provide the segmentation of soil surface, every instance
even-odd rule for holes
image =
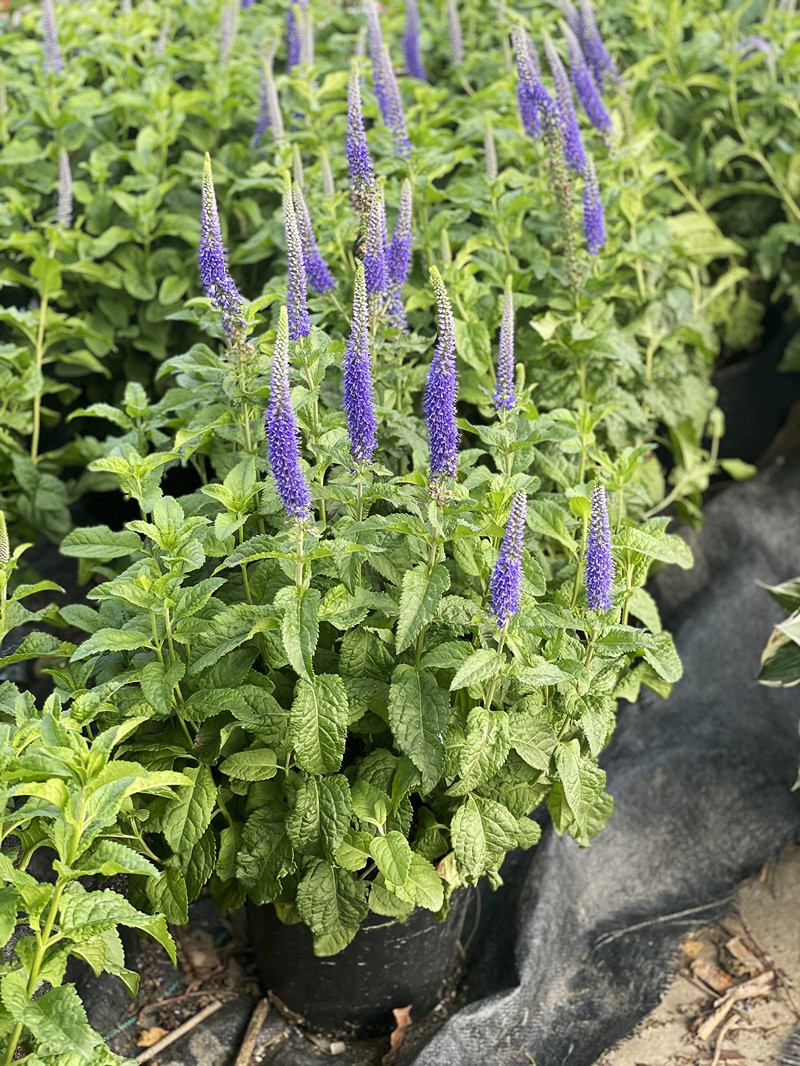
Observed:
[[[677,971],[657,1008],[641,1022],[631,1036],[596,1061],[598,1066],[776,1066],[792,1033],[800,1026],[800,844],[791,844],[777,864],[765,866],[758,877],[745,881],[738,891],[733,910],[717,925],[694,934],[681,945]]]

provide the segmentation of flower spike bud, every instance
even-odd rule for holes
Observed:
[[[597,255],[605,244],[605,232],[604,211],[600,197],[599,186],[594,165],[592,159],[588,159],[584,177],[583,206],[583,228],[588,250],[593,255]]]
[[[439,272],[435,267],[431,267],[430,276],[436,299],[439,324],[439,333],[430,366],[424,399],[424,406],[430,444],[430,486],[431,498],[442,504],[446,495],[445,481],[457,477],[459,442],[459,433],[456,421],[456,405],[457,387],[455,325],[450,300]]]
[[[494,400],[496,411],[510,411],[514,409],[516,401],[515,393],[514,330],[514,313],[513,294],[509,278],[503,297],[496,385]]]
[[[306,189],[304,172],[301,152],[297,144],[292,145],[292,168],[293,182],[299,186],[302,193],[305,194]]]
[[[582,173],[586,165],[586,158],[572,96],[570,84],[566,71],[550,36],[544,35],[544,48],[556,87],[556,103],[563,142],[564,158],[568,166],[577,173]]]
[[[304,522],[310,518],[311,506],[310,494],[300,463],[299,434],[291,404],[289,377],[289,321],[286,307],[281,307],[272,365],[269,405],[265,415],[265,432],[268,449],[268,456],[278,495],[290,520]]]
[[[371,463],[377,447],[371,364],[368,342],[369,338],[369,314],[364,265],[358,263],[355,278],[351,332],[343,362],[343,403],[351,445],[351,452],[354,463],[364,466]]]
[[[587,598],[589,608],[593,610],[606,610],[613,606],[612,591],[615,574],[615,568],[611,550],[611,541],[605,487],[598,486],[592,491],[588,539],[585,553]]]
[[[4,511],[0,510],[0,565],[4,565],[8,563],[10,558],[10,547]]]
[[[330,273],[326,263],[318,249],[310,215],[299,183],[294,183],[292,190],[293,203],[301,245],[306,277],[309,285],[317,293],[322,293],[334,288],[336,284]]]
[[[210,155],[205,155],[201,209],[201,236],[198,252],[198,263],[201,281],[212,304],[221,314],[223,328],[229,342],[232,346],[242,340],[246,329],[244,314],[244,301],[228,271],[222,238],[212,174]]]
[[[323,144],[320,147],[320,154],[319,159],[323,192],[325,196],[329,201],[335,199],[335,185],[330,163],[327,146]]]
[[[568,48],[571,80],[586,115],[598,131],[606,137],[611,133],[612,127],[611,119],[600,97],[577,38],[565,22],[562,27]]]
[[[229,62],[238,27],[239,5],[232,0],[223,7],[220,18],[219,57],[219,67],[226,67]]]
[[[511,29],[511,39],[518,72],[517,94],[520,116],[526,133],[535,138],[541,137],[543,121],[553,123],[557,117],[555,103],[541,81],[541,68],[536,50],[525,29],[520,24],[514,24]]]
[[[517,492],[513,499],[504,537],[497,561],[492,572],[491,583],[491,608],[497,619],[497,625],[501,628],[506,625],[512,615],[519,612],[522,574],[521,563],[527,516],[527,496],[525,492]]]
[[[400,331],[407,332],[406,314],[402,299],[402,288],[406,281],[410,265],[413,239],[412,228],[412,220],[413,200],[411,182],[406,178],[401,189],[400,201],[394,230],[387,254],[387,264],[389,288],[388,313],[390,323]]]
[[[583,32],[583,24],[580,14],[572,0],[559,0],[557,5],[563,16],[567,24],[576,38],[580,39]]]
[[[419,13],[417,0],[405,0],[405,24],[403,36],[403,47],[406,66],[408,75],[423,81],[427,81],[427,75],[421,59],[419,36]]]
[[[351,201],[357,213],[365,214],[368,208],[374,181],[373,170],[365,135],[360,92],[360,77],[357,60],[353,59],[351,63],[348,88],[347,127],[345,150],[348,163]]]
[[[383,56],[384,74],[389,96],[389,119],[387,123],[393,138],[395,155],[406,160],[411,155],[411,146],[408,136],[401,95],[388,49],[384,45]]]
[[[166,52],[166,48],[169,40],[172,16],[171,9],[167,8],[162,19],[158,37],[154,47],[155,54],[159,56],[164,56]]]
[[[41,5],[42,11],[44,56],[44,71],[59,74],[63,71],[63,61],[60,48],[54,4],[53,0],[43,0]]]
[[[301,46],[300,61],[301,65],[311,67],[314,63],[315,42],[314,39],[312,14],[307,3],[301,8],[300,19]]]
[[[616,66],[606,50],[598,29],[596,23],[590,0],[581,0],[580,7],[580,16],[582,31],[579,35],[585,56],[591,69],[598,88],[602,89],[606,80],[619,81],[619,76]]]
[[[484,128],[484,138],[485,170],[487,178],[490,182],[496,181],[498,176],[498,165],[496,144],[494,134],[493,125],[489,116],[487,115]]]
[[[291,178],[286,173],[283,196],[283,206],[288,267],[288,291],[287,298],[289,338],[296,341],[306,337],[311,333],[306,299],[307,289],[307,280],[301,239],[293,201]]]
[[[449,36],[451,64],[455,67],[462,66],[464,59],[463,34],[459,12],[456,0],[447,0],[447,13]]]
[[[280,103],[274,78],[273,67],[275,50],[273,46],[265,54],[262,65],[265,93],[265,104],[269,117],[269,124],[272,129],[276,145],[281,145],[285,137],[285,130]]]
[[[407,132],[401,97],[394,70],[388,50],[384,43],[380,21],[375,0],[366,0],[367,29],[373,80],[373,88],[384,125],[390,130],[393,139],[395,154],[406,159],[410,154],[411,148]]]
[[[66,151],[62,149],[59,155],[59,178],[58,201],[56,221],[60,229],[65,230],[71,228],[73,207],[72,178],[69,157]]]
[[[387,290],[388,283],[386,252],[386,231],[383,186],[380,181],[373,189],[369,209],[364,260],[367,295],[373,303],[380,301]]]

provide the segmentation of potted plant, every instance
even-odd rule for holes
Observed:
[[[245,902],[274,908],[283,923],[305,926],[323,960],[368,940],[371,914],[403,939],[402,923],[423,911],[445,920],[455,892],[484,878],[496,887],[507,851],[536,844],[540,827],[528,816],[545,801],[556,827],[586,845],[612,812],[597,759],[613,728],[617,696],[634,697],[642,682],[662,691],[680,676],[680,662],[642,585],[654,560],[690,565],[690,553],[660,517],[639,521],[629,516],[646,506],[635,453],[585,452],[583,479],[560,493],[542,492],[529,469],[537,451],[586,448],[585,428],[565,416],[541,417],[515,384],[511,321],[501,335],[493,425],[472,426],[456,417],[455,331],[448,295],[436,268],[430,272],[440,325],[423,398],[424,418],[375,406],[369,322],[384,312],[387,293],[383,243],[368,239],[364,264],[357,268],[347,348],[310,325],[305,299],[305,265],[289,179],[284,204],[290,270],[288,307],[280,309],[270,360],[247,339],[258,307],[246,305],[227,271],[207,163],[200,268],[211,302],[221,315],[229,345],[221,355],[202,345],[168,363],[177,385],[90,468],[112,474],[142,512],[117,533],[103,527],[74,530],[62,548],[107,578],[87,594],[99,606],[72,605],[61,616],[90,634],[53,678],[65,695],[84,690],[90,677],[108,718],[141,718],[122,751],[152,770],[178,771],[191,782],[175,798],[141,799],[130,813],[126,833],[163,872],[141,887],[131,878],[131,897],[185,922],[187,904],[208,881],[221,908]],[[163,494],[158,481],[167,467],[201,454],[205,484],[180,500]],[[355,1019],[348,1015],[350,993],[338,982],[346,1002],[320,1011],[370,1027],[385,1022],[397,989]],[[271,975],[290,969],[298,950],[290,937],[289,957],[262,970]],[[150,447],[143,426],[171,425]],[[461,431],[475,433],[482,446],[460,449]],[[604,479],[614,493],[616,521],[609,522]],[[314,1022],[315,1003],[287,1004]],[[266,399],[266,450],[256,429]],[[116,558],[130,563],[120,574],[107,567]]]

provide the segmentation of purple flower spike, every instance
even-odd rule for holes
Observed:
[[[291,404],[289,378],[289,323],[286,307],[281,307],[272,366],[269,405],[265,415],[265,432],[268,448],[268,456],[278,495],[290,520],[305,521],[310,518],[311,502],[309,490],[300,465],[299,435]]]
[[[69,157],[66,151],[62,149],[59,155],[59,178],[58,201],[56,221],[60,229],[71,229],[73,207],[72,178]]]
[[[304,46],[303,42],[302,13],[307,8],[307,0],[290,0],[286,20],[286,64],[285,68],[287,74],[302,61],[302,57]]]
[[[500,552],[491,576],[491,608],[497,619],[498,628],[505,626],[511,616],[519,611],[522,573],[521,562],[526,524],[527,510],[527,496],[525,492],[518,492],[514,496]]]
[[[283,205],[285,228],[285,235],[289,273],[287,301],[289,338],[296,341],[308,336],[311,332],[306,299],[307,283],[302,244],[293,203],[291,180],[287,173],[285,180],[283,196]]]
[[[357,61],[352,60],[348,88],[347,129],[345,151],[349,167],[350,195],[355,210],[360,214],[365,213],[368,207],[374,181],[373,170],[365,135],[360,92],[360,78]]]
[[[568,166],[575,172],[582,173],[586,165],[586,158],[572,96],[570,84],[566,71],[550,37],[545,34],[544,41],[545,51],[555,84],[557,109],[563,142],[564,158]]]
[[[427,75],[421,59],[419,36],[419,13],[417,0],[405,0],[405,25],[403,37],[403,48],[407,71],[408,75],[423,81],[427,81]]]
[[[590,0],[581,0],[580,7],[580,16],[582,31],[579,35],[584,53],[598,88],[602,89],[606,80],[618,81],[619,77],[615,64],[607,52],[597,27]]]
[[[584,178],[583,205],[583,227],[588,249],[592,255],[597,255],[605,244],[605,232],[604,211],[600,197],[599,186],[593,162],[588,158]]]
[[[543,119],[556,120],[556,104],[541,82],[538,56],[528,34],[521,25],[515,24],[511,30],[511,38],[517,66],[518,76],[517,92],[520,115],[525,131],[528,135],[538,139],[541,135]]]
[[[459,433],[456,421],[456,406],[457,384],[455,342],[455,325],[449,298],[440,274],[435,267],[431,267],[430,276],[436,298],[439,324],[439,333],[429,371],[424,401],[424,407],[430,442],[430,482],[431,498],[443,503],[445,493],[444,481],[457,476],[459,444]]]
[[[293,202],[302,251],[307,281],[311,288],[317,293],[322,293],[336,287],[336,283],[329,271],[324,259],[318,249],[309,212],[300,185],[295,182],[292,189]]]
[[[589,70],[578,40],[568,25],[564,25],[563,30],[569,51],[570,74],[576,93],[589,120],[602,135],[611,134],[612,126],[610,117],[598,93],[596,85]]]
[[[210,156],[206,154],[205,159],[202,192],[201,223],[201,237],[198,252],[198,264],[202,284],[212,304],[221,314],[223,328],[230,344],[233,345],[242,339],[246,329],[243,310],[244,302],[228,270],[222,238],[212,174]]]
[[[44,49],[44,71],[59,74],[63,71],[63,62],[59,42],[55,12],[53,0],[42,0],[43,39]]]
[[[509,282],[503,296],[503,301],[497,370],[497,380],[494,398],[495,407],[497,411],[505,410],[510,411],[514,409],[516,401],[515,392],[514,331],[514,315],[513,294]]]
[[[407,332],[407,324],[405,310],[402,299],[402,288],[406,281],[410,265],[413,239],[412,230],[412,215],[413,203],[411,182],[406,178],[401,189],[399,208],[394,230],[387,254],[387,263],[389,287],[388,315],[391,325],[403,332]]]
[[[585,554],[587,598],[589,608],[593,610],[605,610],[613,607],[612,590],[615,574],[615,568],[611,551],[611,542],[605,488],[598,486],[592,491],[588,541]]]
[[[580,39],[583,32],[583,24],[579,13],[572,0],[559,0],[558,7],[572,32],[576,38]]]
[[[355,278],[351,332],[343,362],[343,404],[350,438],[353,461],[357,464],[366,465],[371,463],[377,446],[370,353],[368,344],[369,332],[369,314],[364,266],[358,263]]]
[[[406,159],[411,151],[399,89],[389,53],[384,43],[378,12],[374,0],[367,0],[366,6],[368,38],[373,80],[373,88],[383,122],[390,131],[393,139],[395,154]]]
[[[380,300],[386,292],[388,284],[388,277],[386,257],[386,230],[383,188],[380,183],[373,190],[369,210],[364,261],[367,294],[373,302]]]
[[[272,125],[272,118],[269,97],[269,86],[266,71],[262,70],[259,86],[259,109],[257,122],[252,135],[251,141],[252,147],[257,147],[266,132]]]
[[[241,9],[246,10],[253,6],[257,0],[241,0]]]
[[[463,32],[456,0],[447,0],[447,13],[451,62],[454,67],[462,66],[464,59]]]

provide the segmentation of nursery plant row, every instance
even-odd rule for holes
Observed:
[[[126,966],[118,926],[149,932],[175,957],[167,923],[186,923],[189,903],[208,885],[218,908],[273,904],[282,921],[309,926],[317,955],[335,955],[353,941],[369,912],[404,921],[420,907],[445,920],[452,891],[485,879],[497,887],[507,852],[537,844],[543,808],[558,831],[587,846],[613,811],[598,758],[612,734],[619,699],[636,700],[643,685],[665,697],[682,668],[645,583],[655,568],[692,561],[670,518],[699,523],[702,495],[715,472],[747,477],[753,468],[717,456],[725,425],[709,380],[714,365],[757,344],[766,319],[797,315],[800,172],[790,142],[800,116],[791,80],[800,63],[797,20],[779,3],[757,25],[728,10],[685,10],[675,3],[513,9],[452,0],[445,5],[450,39],[442,41],[440,4],[311,3],[122,3],[44,3],[11,14],[2,34],[0,353],[0,668],[44,659],[49,696],[5,679],[0,686],[0,785],[4,793],[0,874],[0,1027],[7,1063],[119,1062],[90,1026],[65,966],[72,956],[136,989],[138,975]],[[24,553],[40,537],[76,563],[85,594],[65,604],[58,585],[34,575]]]

